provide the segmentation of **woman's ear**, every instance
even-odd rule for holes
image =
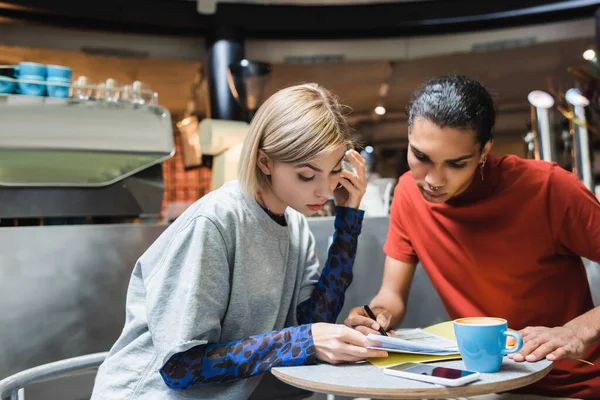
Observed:
[[[258,155],[257,161],[257,165],[265,175],[271,175],[272,167],[272,162],[268,156],[261,150],[259,150]]]

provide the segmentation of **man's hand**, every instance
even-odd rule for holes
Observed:
[[[372,311],[377,318],[376,322],[368,316],[363,307],[355,307],[350,310],[348,318],[344,322],[345,325],[351,328],[355,329],[364,334],[367,335],[371,333],[376,334],[380,334],[378,330],[380,326],[388,332],[391,319],[391,313],[383,308],[373,306]]]
[[[519,332],[523,339],[523,348],[518,352],[507,356],[517,362],[527,361],[534,362],[545,358],[551,361],[563,359],[576,359],[582,357],[590,344],[584,337],[583,332],[575,327],[562,326],[553,328],[541,327],[527,327]]]

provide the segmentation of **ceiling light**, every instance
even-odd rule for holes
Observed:
[[[380,115],[384,115],[386,112],[386,111],[385,107],[381,106],[377,106],[374,111],[375,111],[376,114],[382,116]]]
[[[593,60],[596,56],[596,54],[594,50],[592,49],[588,49],[583,53],[583,57],[584,59],[589,61]]]

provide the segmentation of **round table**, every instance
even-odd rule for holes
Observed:
[[[311,366],[277,367],[271,370],[272,374],[280,380],[290,385],[315,392],[354,397],[367,397],[381,399],[394,399],[453,398],[497,393],[515,389],[528,385],[541,379],[552,369],[552,362],[544,360],[533,363],[526,362],[518,363],[505,357],[500,371],[492,374],[481,374],[481,379],[473,383],[459,387],[446,387],[397,377],[384,374],[382,369],[367,362],[341,365],[321,364]],[[462,360],[429,363],[435,365],[441,365],[454,368],[466,369]]]

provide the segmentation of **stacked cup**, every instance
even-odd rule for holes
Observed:
[[[0,66],[0,94],[9,94],[13,93],[16,86],[16,93],[28,96],[43,96],[47,93],[49,97],[68,98],[72,72],[70,68],[56,65],[47,65],[31,62],[22,62],[15,66]],[[15,84],[14,79],[18,80],[18,85]]]
[[[48,84],[47,89],[48,96],[52,97],[61,98],[65,98],[69,97],[69,87],[71,80],[72,70],[67,67],[55,65],[48,65],[46,68],[47,73],[47,77],[46,79]]]
[[[12,94],[14,90],[15,84],[13,80],[15,77],[15,66],[11,65],[0,65],[0,94]]]
[[[37,63],[29,62],[21,62],[16,68],[17,74],[17,78],[19,81],[18,89],[21,94],[31,96],[43,96],[45,91],[45,87],[44,83],[46,75],[46,66]]]

